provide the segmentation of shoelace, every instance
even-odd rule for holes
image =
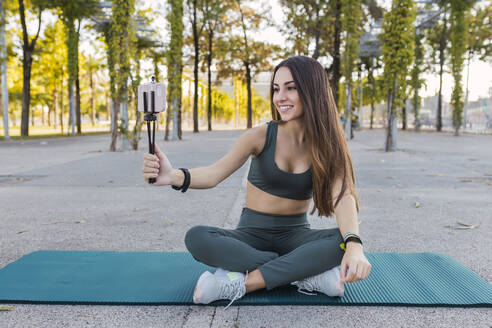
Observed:
[[[290,283],[298,287],[298,289],[297,291],[304,294],[314,296],[312,295],[317,295],[317,293],[310,293],[302,291],[302,289],[306,290],[307,291],[311,291],[315,290],[315,286],[313,284],[306,280],[307,281],[298,281]]]
[[[242,297],[245,293],[245,283],[247,279],[248,275],[248,271],[246,271],[246,274],[243,281],[241,283],[241,279],[238,279],[232,283],[222,285],[222,290],[220,291],[220,295],[224,298],[231,299],[231,302],[223,309],[225,310],[236,300]],[[236,293],[233,292],[236,291]]]

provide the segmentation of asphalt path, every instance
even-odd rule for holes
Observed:
[[[0,268],[30,252],[42,250],[185,251],[184,235],[191,226],[202,224],[231,228],[237,224],[245,196],[246,176],[250,161],[213,189],[190,189],[184,194],[167,187],[151,187],[142,182],[141,168],[146,145],[145,135],[139,151],[109,152],[109,135],[64,138],[8,141],[0,142]],[[357,131],[349,145],[356,170],[356,185],[360,200],[360,230],[365,252],[437,252],[451,256],[491,283],[492,276],[492,136],[464,134],[457,138],[448,133],[427,133],[399,132],[398,152],[383,153],[384,130]],[[0,311],[0,327],[311,327],[492,327],[492,308],[360,306],[233,306],[226,310],[215,306],[126,306],[28,305],[14,304],[12,311]],[[224,156],[244,130],[222,130],[220,131],[184,132],[182,141],[163,142],[161,133],[157,135],[158,143],[168,156],[174,167],[194,167],[207,166]],[[335,219],[310,216],[311,228],[336,227]],[[452,229],[457,221],[478,226],[473,229]]]

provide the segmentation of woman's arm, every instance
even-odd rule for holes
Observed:
[[[345,254],[342,259],[340,274],[343,282],[353,282],[365,279],[369,274],[371,269],[371,265],[366,258],[363,252],[363,246],[356,242],[351,241],[346,244]],[[359,235],[359,230],[358,217],[355,199],[350,191],[346,191],[340,201],[335,208],[335,215],[340,232],[342,236],[349,232],[353,232]],[[334,203],[341,190],[342,182],[341,178],[335,182],[333,189]],[[350,272],[346,275],[347,268]]]
[[[261,127],[255,127],[244,132],[238,139],[232,148],[226,155],[216,162],[208,166],[189,169],[190,175],[190,183],[189,188],[196,189],[202,189],[213,188],[243,165],[249,157],[255,151]],[[164,153],[155,145],[156,155],[145,154],[144,159],[143,171],[145,180],[147,183],[149,178],[157,178],[155,186],[171,185],[178,186],[183,185],[184,179],[184,173],[178,169],[174,169]]]
[[[354,197],[350,194],[345,194],[337,205],[335,209],[335,214],[338,225],[342,236],[349,232],[353,232],[359,236],[359,231],[358,216]],[[346,244],[347,250],[352,249],[357,249],[361,251],[363,248],[361,244],[352,241]]]

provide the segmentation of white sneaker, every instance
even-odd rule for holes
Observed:
[[[215,275],[210,273],[209,271],[205,271],[198,280],[194,291],[193,300],[194,304],[208,304],[214,301],[224,299],[228,299],[232,301],[226,306],[225,310],[236,300],[245,295],[246,291],[245,282],[247,278],[248,272],[245,275],[239,272],[233,272],[220,269],[219,274]]]
[[[301,290],[302,289],[309,291],[316,291],[321,292],[329,296],[334,297],[344,297],[344,283],[340,279],[340,265],[318,275],[306,278],[300,281],[295,281],[290,284],[298,286],[298,292],[308,295],[316,295],[316,293],[308,293]]]
[[[226,276],[229,271],[221,268],[217,268],[214,274],[215,275],[221,277],[222,277]]]

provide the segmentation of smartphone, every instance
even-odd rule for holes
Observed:
[[[166,111],[166,85],[163,83],[145,83],[138,86],[138,111],[146,113],[158,113]]]

